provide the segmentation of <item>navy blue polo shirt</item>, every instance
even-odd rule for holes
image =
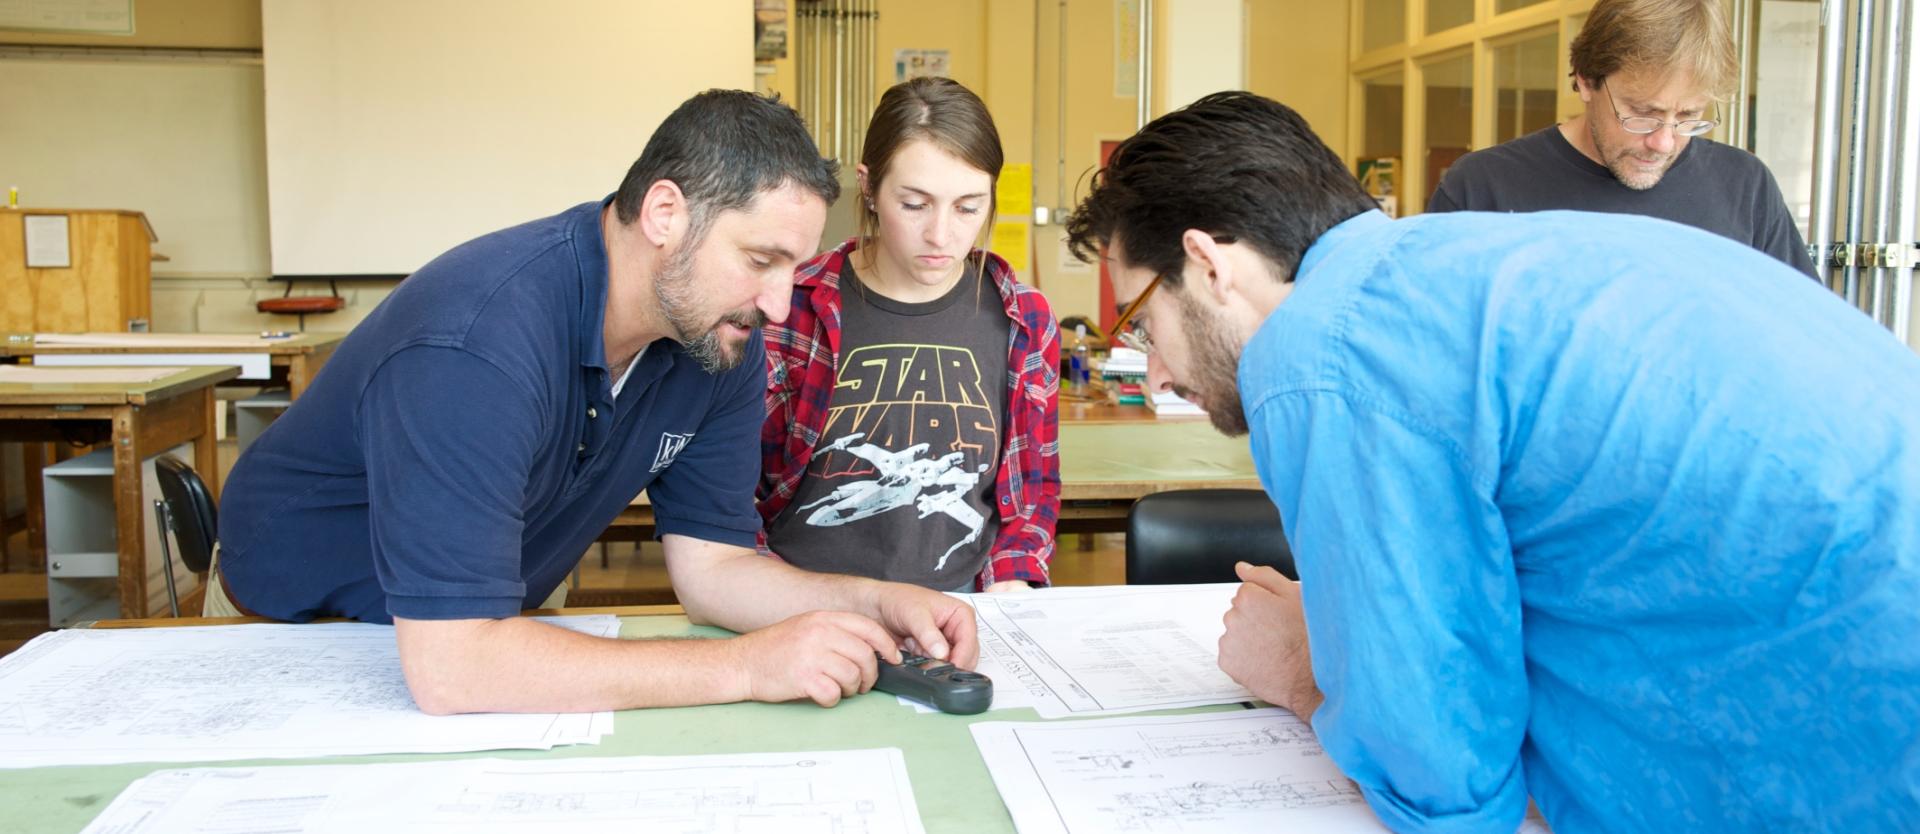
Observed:
[[[443,254],[403,282],[341,345],[306,393],[248,449],[233,469],[222,498],[220,571],[235,602],[262,615],[295,622],[334,615],[369,621],[508,617],[544,600],[565,578],[594,539],[641,490],[648,491],[660,532],[752,548],[760,522],[753,505],[765,374],[764,345],[756,332],[736,370],[709,375],[671,339],[648,346],[615,402],[603,337],[608,261],[599,223],[605,200],[476,239]]]

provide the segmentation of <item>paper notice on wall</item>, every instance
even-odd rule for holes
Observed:
[[[949,49],[921,49],[901,48],[895,50],[895,83],[922,77],[950,77]]]
[[[1030,226],[1024,221],[999,221],[994,224],[990,249],[1008,262],[1016,272],[1024,273],[1030,270]]]
[[[26,268],[71,268],[69,217],[65,215],[28,215],[23,218],[24,226]]]
[[[0,29],[76,32],[109,35],[134,35],[134,19],[133,0],[0,0]]]
[[[1002,166],[996,185],[996,209],[998,214],[1004,216],[1026,216],[1032,214],[1033,174],[1032,164],[1021,163]]]

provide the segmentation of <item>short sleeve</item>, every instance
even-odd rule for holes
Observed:
[[[366,453],[372,559],[391,616],[413,619],[503,618],[520,612],[526,590],[521,578],[524,504],[532,461],[544,432],[536,387],[518,383],[494,364],[455,348],[416,346],[399,351],[375,372],[359,403],[357,430]]]

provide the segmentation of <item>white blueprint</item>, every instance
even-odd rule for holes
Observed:
[[[82,834],[160,834],[189,831],[228,834],[331,834],[335,832],[456,832],[463,834],[526,834],[530,832],[674,832],[678,834],[750,834],[754,832],[810,832],[814,834],[919,834],[923,831],[901,753],[897,748],[809,753],[525,760],[477,759],[412,763],[169,770],[134,781]]]
[[[1292,834],[1384,834],[1387,830],[1366,804],[1358,787],[1339,772],[1307,724],[1285,709],[1268,708],[1178,716],[1114,718],[1071,722],[982,722],[970,727],[992,777],[1021,834],[1227,834],[1285,832]],[[1520,829],[1524,833],[1546,834],[1545,828],[1532,819]]]
[[[356,623],[97,630],[65,630],[41,636],[0,661],[0,768],[139,762],[174,762],[391,753],[457,752],[595,743],[612,728],[611,713],[428,716],[415,706],[402,675],[392,627]],[[605,616],[541,618],[595,636],[616,637],[619,620]]]
[[[976,607],[982,655],[977,670],[994,680],[994,709],[1031,707],[1045,718],[1109,715],[1160,709],[1243,702],[1253,697],[1218,668],[1218,642],[1224,631],[1223,618],[1239,585],[1235,583],[1199,585],[1086,587],[963,596]]]

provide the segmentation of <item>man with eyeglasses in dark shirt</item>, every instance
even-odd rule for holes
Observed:
[[[1751,153],[1703,138],[1720,123],[1716,99],[1739,71],[1730,29],[1718,0],[1599,0],[1570,48],[1573,86],[1586,106],[1583,114],[1515,140],[1464,156],[1448,169],[1426,210],[1527,212],[1563,209],[1645,215],[1689,225],[1747,244],[1811,276],[1814,270],[1803,238],[1770,171]]]

